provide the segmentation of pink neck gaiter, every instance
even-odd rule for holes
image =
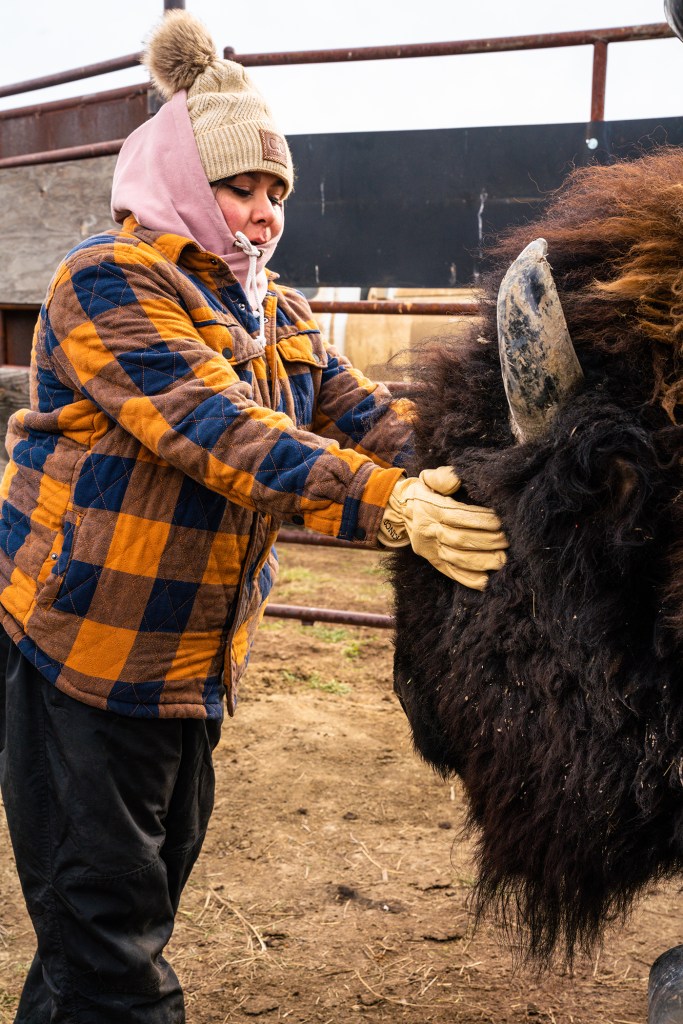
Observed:
[[[149,229],[175,234],[194,240],[201,248],[223,258],[247,294],[250,258],[235,245],[235,238],[225,222],[200,161],[187,108],[185,91],[181,90],[162,106],[156,115],[133,131],[123,144],[115,169],[112,188],[112,217],[121,224],[131,212],[140,224]],[[254,309],[262,302],[267,288],[265,268],[281,237],[281,233],[260,247],[261,254],[256,261],[256,294],[246,296]]]

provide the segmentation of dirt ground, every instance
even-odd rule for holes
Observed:
[[[517,967],[493,924],[472,932],[467,903],[473,876],[469,845],[458,836],[464,815],[460,785],[442,782],[413,754],[406,721],[391,688],[391,638],[387,631],[321,625],[309,627],[269,617],[260,633],[235,720],[227,721],[216,757],[218,797],[206,845],[186,890],[168,955],[185,985],[189,1024],[224,1024],[249,1021],[334,1024],[363,1021],[405,1024],[521,1024],[640,1024],[646,1020],[647,970],[658,953],[683,940],[682,897],[675,887],[660,890],[641,903],[628,926],[610,931],[596,960],[577,964],[573,977],[559,971],[540,977]],[[377,556],[363,552],[280,546],[282,573],[273,598],[279,602],[387,612],[391,601]],[[32,932],[16,880],[4,819],[0,814],[0,1024],[12,1022],[22,978],[33,952]]]

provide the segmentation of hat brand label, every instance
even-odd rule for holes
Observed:
[[[286,146],[283,137],[273,132],[262,129],[259,129],[262,145],[262,151],[263,159],[272,161],[281,164],[286,167],[288,164]]]

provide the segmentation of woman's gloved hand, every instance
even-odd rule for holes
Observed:
[[[501,568],[507,559],[503,549],[508,548],[508,541],[501,529],[500,521],[492,510],[479,506],[458,502],[449,496],[461,486],[461,480],[448,465],[423,471],[417,477],[404,478],[398,481],[390,495],[379,532],[379,542],[388,549],[411,545],[414,551],[431,562],[437,569],[452,579],[474,589],[483,590],[488,580],[487,571]]]

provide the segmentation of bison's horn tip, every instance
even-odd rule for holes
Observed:
[[[499,347],[503,377],[509,404],[512,430],[517,439],[524,442],[542,437],[561,404],[584,378],[570,336],[547,258],[548,247],[545,239],[537,238],[526,246],[505,274],[499,290],[497,309]]]

